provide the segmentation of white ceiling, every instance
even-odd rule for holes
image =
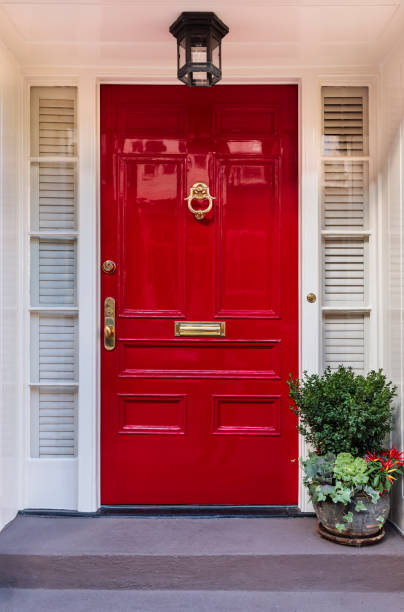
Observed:
[[[404,30],[404,0],[181,0],[69,0],[38,1],[0,0],[0,37],[25,67],[45,66],[144,67],[152,66],[171,71],[175,61],[175,42],[167,29],[182,10],[213,10],[230,28],[230,33],[223,41],[224,65],[231,68],[254,66],[374,66]]]

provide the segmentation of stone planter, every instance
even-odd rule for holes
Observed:
[[[331,501],[322,501],[313,504],[317,517],[322,525],[330,532],[339,535],[351,537],[363,537],[372,536],[380,531],[380,525],[376,518],[383,516],[383,524],[387,519],[390,509],[390,495],[386,494],[380,497],[376,504],[372,502],[369,496],[362,491],[355,494],[353,499],[350,504],[334,503]],[[351,523],[346,523],[342,517],[350,511],[353,515],[353,519]],[[366,509],[361,511],[356,511],[355,506],[360,500],[364,503]],[[336,524],[344,524],[344,530],[338,531]]]

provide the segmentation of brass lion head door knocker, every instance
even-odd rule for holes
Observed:
[[[190,193],[185,199],[188,203],[188,208],[190,212],[194,214],[196,220],[200,220],[204,219],[205,215],[212,209],[213,205],[213,201],[216,197],[211,196],[209,192],[209,188],[206,184],[201,182],[196,182],[190,189]],[[203,209],[194,209],[192,205],[192,199],[201,200],[208,200],[209,202],[207,208]]]

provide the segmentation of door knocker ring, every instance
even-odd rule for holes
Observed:
[[[213,205],[213,201],[216,197],[211,196],[209,192],[209,188],[206,184],[201,182],[197,182],[190,188],[190,192],[189,196],[184,199],[188,202],[188,208],[190,212],[194,214],[196,220],[200,220],[204,219],[205,215],[212,209]],[[206,209],[194,209],[192,206],[192,201],[194,198],[198,200],[206,200],[210,201]]]

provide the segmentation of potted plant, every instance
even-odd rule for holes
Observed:
[[[385,533],[382,529],[390,510],[390,488],[404,470],[403,455],[394,448],[384,449],[384,442],[393,425],[393,408],[392,401],[396,393],[396,387],[388,381],[381,370],[369,372],[366,376],[356,375],[352,369],[340,365],[335,372],[328,367],[322,375],[304,373],[302,380],[290,378],[288,382],[291,397],[295,404],[291,408],[299,417],[298,429],[313,449],[305,459],[300,459],[305,475],[304,483],[308,489],[319,523],[319,530],[322,536],[344,543],[357,544],[380,540]]]

